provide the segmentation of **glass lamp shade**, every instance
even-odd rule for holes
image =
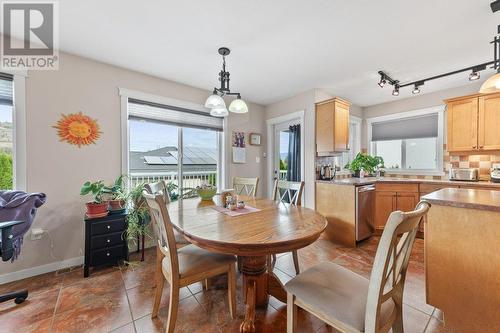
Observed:
[[[205,107],[208,108],[212,109],[215,108],[226,108],[226,106],[224,100],[220,96],[216,94],[211,94],[207,99],[205,103]]]
[[[480,93],[486,93],[499,92],[500,90],[500,73],[497,73],[484,82],[480,89]]]
[[[212,116],[219,117],[225,117],[229,115],[229,113],[225,106],[224,107],[212,108],[210,112],[211,117]]]
[[[248,107],[246,103],[240,98],[239,97],[232,101],[229,107],[229,111],[233,112],[234,113],[247,113],[248,111]]]

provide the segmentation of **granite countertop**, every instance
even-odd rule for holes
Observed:
[[[422,199],[425,200],[434,205],[473,209],[500,212],[500,191],[473,189],[445,188],[423,196]]]
[[[328,180],[316,180],[316,182],[321,183],[328,183],[330,184],[341,185],[360,186],[373,184],[378,183],[409,183],[418,184],[422,183],[427,184],[434,184],[438,185],[442,184],[447,185],[457,185],[472,187],[476,186],[481,187],[498,187],[500,190],[500,183],[494,183],[490,181],[476,181],[478,182],[463,181],[437,180],[428,179],[408,178],[386,177],[367,177],[363,178],[351,178]]]

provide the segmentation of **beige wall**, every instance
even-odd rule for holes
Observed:
[[[47,194],[47,203],[39,210],[34,226],[49,230],[54,243],[55,260],[49,256],[49,241],[46,237],[38,241],[31,241],[27,235],[20,259],[14,263],[1,265],[1,274],[81,256],[84,245],[84,228],[83,219],[85,198],[79,197],[79,190],[82,183],[87,180],[98,180],[111,181],[119,175],[121,168],[120,97],[117,90],[120,87],[196,103],[203,104],[209,92],[199,89],[63,53],[60,59],[60,69],[56,71],[31,71],[26,81],[27,127],[27,191],[41,191]],[[96,145],[79,148],[59,141],[53,126],[63,113],[74,113],[78,110],[98,120],[103,133]],[[231,114],[228,120],[228,132],[234,130],[257,132],[261,133],[265,145],[264,115],[264,107],[249,103],[250,114],[242,115]],[[259,147],[249,147],[247,151],[247,163],[238,165],[229,164],[228,180],[235,175],[265,177],[265,163],[256,164],[255,156],[261,156],[265,149],[264,145]],[[259,192],[265,193],[264,185]]]

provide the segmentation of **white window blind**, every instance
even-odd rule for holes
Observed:
[[[421,116],[374,123],[372,125],[372,141],[383,141],[407,139],[427,138],[438,137],[438,113],[434,113]]]
[[[13,77],[7,74],[0,73],[0,105],[8,105],[12,106],[13,104]]]
[[[218,131],[223,131],[223,119],[218,117],[213,117],[207,112],[191,110],[178,107],[159,104],[132,99],[129,99],[128,108],[129,119],[137,118],[163,122],[178,126],[206,129]]]

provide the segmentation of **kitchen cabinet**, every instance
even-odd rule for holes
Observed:
[[[398,183],[394,184],[388,183],[376,184],[376,193],[375,224],[375,229],[381,232],[383,229],[391,212],[398,210],[405,211],[410,211],[414,210],[419,200],[418,184],[402,184]]]
[[[334,98],[316,104],[316,151],[318,156],[330,156],[339,152],[344,152],[349,150],[349,112],[350,104],[349,102],[339,98]]]
[[[493,94],[464,96],[459,98],[445,100],[447,107],[447,150],[451,152],[473,152],[493,150],[500,150],[500,93]]]

